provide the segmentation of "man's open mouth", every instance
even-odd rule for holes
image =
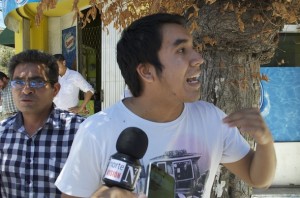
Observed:
[[[200,76],[194,76],[196,77],[187,78],[187,82],[190,83],[196,83],[200,82]]]

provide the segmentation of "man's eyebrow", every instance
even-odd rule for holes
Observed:
[[[40,80],[40,79],[44,80],[45,79],[41,76],[35,76],[28,78],[31,80]]]
[[[29,77],[28,80],[42,80],[40,79],[44,80],[45,79],[41,76],[31,76],[33,77]],[[17,76],[13,78],[15,79],[13,80],[24,80],[25,78]]]
[[[177,46],[183,43],[187,43],[188,41],[188,39],[179,39],[175,40],[175,42],[173,44],[173,46]]]

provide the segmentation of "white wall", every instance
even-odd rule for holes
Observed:
[[[48,36],[49,49],[49,53],[54,54],[58,53],[62,53],[62,30],[66,29],[73,26],[76,26],[76,22],[73,24],[72,25],[73,20],[74,12],[72,12],[60,17],[48,17],[48,32],[49,38]],[[77,40],[76,43],[77,45]]]
[[[299,24],[297,25],[284,25],[284,27],[281,31],[281,32],[290,33],[300,33],[300,25]]]
[[[121,33],[117,30],[114,29],[112,25],[111,24],[108,28],[109,34],[105,33],[107,32],[102,31],[102,47],[101,45],[102,55],[101,61],[102,69],[102,86],[101,88],[104,92],[104,101],[102,104],[102,108],[106,108],[111,105],[120,100],[121,96],[123,95],[124,89],[124,81],[121,75],[116,59],[116,45],[120,37]]]
[[[61,53],[62,49],[61,44],[61,17],[49,17],[48,20],[48,39],[49,53],[53,54],[60,53]]]
[[[275,177],[273,182],[273,186],[300,185],[300,143],[298,142],[289,142],[287,143],[275,143],[275,149],[277,157],[277,167]]]

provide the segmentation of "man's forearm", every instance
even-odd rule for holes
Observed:
[[[84,96],[84,101],[82,103],[80,108],[83,109],[84,109],[84,106],[85,108],[87,104],[90,100],[93,95],[94,94],[90,91],[89,91],[85,93]]]
[[[271,184],[275,173],[277,161],[276,163],[276,156],[273,142],[269,142],[269,143],[263,145],[259,145],[259,143],[256,147],[256,151],[253,157],[253,159],[250,168],[250,176],[252,181],[254,185],[254,187],[263,188],[269,187]]]

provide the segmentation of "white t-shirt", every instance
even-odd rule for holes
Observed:
[[[71,70],[67,68],[66,72],[63,76],[59,76],[59,82],[61,86],[61,87],[57,95],[54,99],[53,101],[57,107],[64,110],[68,110],[69,108],[77,106],[79,101],[79,92],[80,90],[86,93],[88,91],[92,91],[90,92],[94,93],[94,89],[93,88],[83,77],[79,72],[72,70]]]
[[[148,148],[145,155],[141,160],[141,163],[145,171],[146,169],[150,162],[155,163],[165,164],[166,171],[175,177],[176,183],[176,192],[179,197],[187,197],[187,194],[197,197],[209,197],[211,189],[218,167],[219,163],[226,163],[238,161],[246,155],[250,149],[249,145],[240,134],[236,128],[230,128],[221,121],[225,114],[213,105],[202,101],[198,101],[193,103],[186,103],[183,112],[176,120],[165,123],[157,123],[146,120],[139,117],[126,108],[122,102],[118,102],[113,106],[104,111],[100,112],[89,117],[81,124],[74,141],[68,158],[66,163],[56,182],[56,186],[63,192],[70,195],[82,197],[90,197],[102,184],[102,178],[106,169],[110,156],[116,152],[116,141],[119,135],[125,128],[133,126],[141,129],[146,132],[149,140]],[[135,192],[142,193],[145,191],[146,171],[141,173]]]

